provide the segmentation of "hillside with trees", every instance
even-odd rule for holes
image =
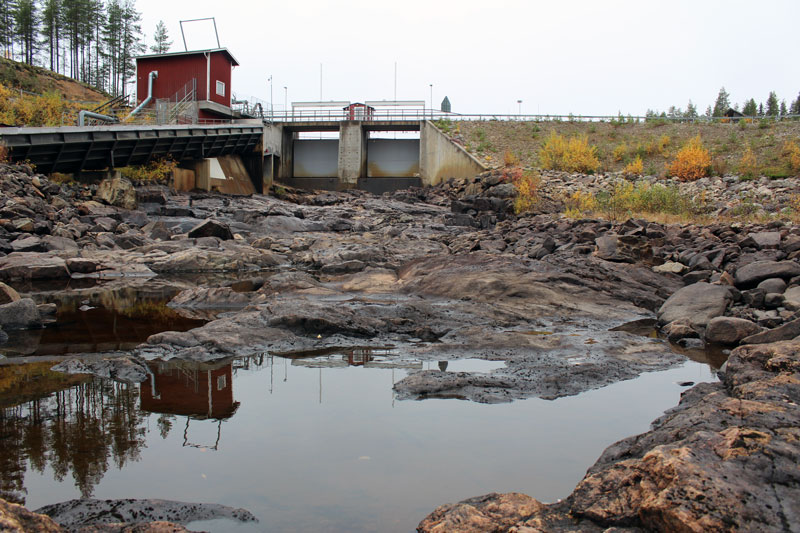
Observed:
[[[39,65],[92,86],[103,92],[116,96],[126,94],[127,87],[135,74],[135,57],[145,51],[142,40],[141,15],[136,8],[134,0],[0,0],[0,46],[6,58],[16,60],[29,65]]]
[[[800,94],[788,103],[785,99],[779,100],[776,91],[770,91],[765,102],[757,103],[755,98],[746,99],[741,105],[732,101],[730,95],[726,89],[722,86],[712,107],[710,104],[705,111],[705,117],[724,117],[729,110],[736,111],[747,117],[774,117],[790,115],[800,115]],[[670,106],[668,110],[663,112],[647,109],[646,116],[651,118],[658,117],[677,119],[694,119],[700,117],[696,107],[690,99],[685,110],[678,106]]]

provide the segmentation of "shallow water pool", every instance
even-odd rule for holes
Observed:
[[[710,366],[689,360],[680,367],[553,401],[535,399],[488,405],[459,400],[397,401],[391,386],[415,369],[442,368],[439,362],[394,360],[359,349],[308,358],[263,355],[208,364],[152,362],[153,378],[140,385],[124,385],[88,378],[43,389],[38,400],[2,397],[0,469],[2,496],[24,502],[30,509],[82,496],[102,498],[155,498],[214,503],[246,508],[260,518],[258,523],[241,524],[220,520],[189,524],[189,528],[222,531],[409,531],[436,506],[489,492],[521,491],[548,503],[567,496],[605,447],[619,439],[647,430],[651,421],[678,402],[684,383],[716,380]],[[444,371],[491,371],[503,362],[449,360]],[[39,380],[57,379],[45,373]]]

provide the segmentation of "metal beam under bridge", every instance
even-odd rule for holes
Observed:
[[[0,142],[8,148],[12,162],[29,161],[36,165],[37,171],[47,174],[55,172],[68,173],[144,164],[154,159],[168,156],[179,162],[224,156],[252,154],[262,141],[263,129],[262,125],[184,126],[117,126],[109,126],[41,128],[37,127],[13,128],[0,128]]]

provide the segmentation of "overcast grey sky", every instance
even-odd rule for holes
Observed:
[[[800,93],[800,69],[797,57],[800,46],[800,0],[682,0],[664,1],[642,0],[463,1],[437,0],[373,1],[339,0],[227,1],[195,0],[191,1],[137,0],[148,45],[152,44],[156,23],[163,19],[173,41],[171,51],[183,50],[179,20],[215,16],[221,43],[242,63],[233,73],[233,93],[270,100],[269,76],[273,76],[273,100],[276,108],[283,106],[287,86],[289,101],[319,101],[321,64],[322,99],[355,101],[393,99],[397,63],[397,99],[430,101],[432,83],[435,108],[447,94],[456,113],[517,113],[520,98],[523,113],[578,114],[643,114],[649,108],[665,110],[672,104],[684,108],[690,98],[702,113],[724,85],[736,104],[752,97],[763,103],[772,89],[790,104]],[[216,46],[212,27],[208,22],[185,25],[189,50]]]

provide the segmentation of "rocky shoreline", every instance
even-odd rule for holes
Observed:
[[[691,349],[716,344],[732,351],[719,383],[697,385],[685,393],[680,404],[653,423],[652,430],[609,447],[568,499],[548,506],[522,495],[489,495],[441,507],[420,523],[419,531],[565,531],[643,528],[667,531],[791,530],[798,517],[798,355],[800,326],[800,227],[776,219],[764,224],[677,225],[635,220],[571,219],[558,215],[557,194],[543,200],[539,214],[516,217],[512,210],[514,190],[493,171],[466,181],[375,196],[363,192],[313,193],[281,189],[281,197],[173,193],[167,186],[109,182],[100,186],[58,185],[22,166],[0,165],[0,327],[7,331],[43,327],[56,313],[52,306],[39,305],[10,287],[56,280],[83,279],[110,280],[122,286],[170,274],[228,273],[219,280],[184,289],[169,305],[183,313],[214,319],[188,332],[159,332],[133,351],[65,359],[56,369],[139,383],[146,378],[145,361],[155,359],[207,361],[259,352],[303,353],[345,346],[390,346],[419,359],[435,361],[472,357],[506,362],[504,367],[486,374],[425,371],[414,373],[394,385],[398,399],[459,398],[488,403],[535,397],[553,400],[682,363],[666,340],[633,333],[628,324],[651,319],[671,342]],[[761,207],[775,211],[800,189],[786,179],[770,183],[746,182],[755,189],[765,187],[778,203]],[[551,176],[548,181],[554,188],[593,186],[585,176]],[[714,193],[722,210],[728,201],[729,183]]]

